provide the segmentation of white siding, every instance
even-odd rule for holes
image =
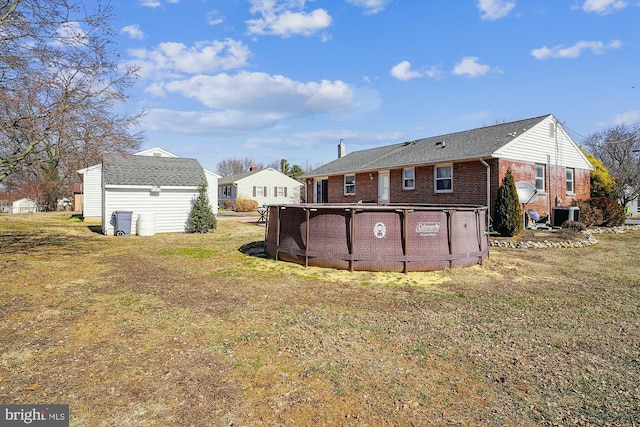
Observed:
[[[14,201],[12,204],[12,213],[16,214],[23,213],[31,213],[36,212],[37,208],[37,203],[33,200],[26,198],[25,198]]]
[[[578,147],[564,130],[560,122],[556,125],[554,116],[550,116],[494,153],[496,156],[507,159],[516,159],[536,163],[546,164],[548,159],[552,165],[581,169],[592,169],[591,164]]]
[[[259,206],[273,204],[293,204],[300,203],[300,187],[302,184],[291,178],[273,169],[266,169],[242,179],[237,182],[238,192],[238,196],[243,196],[246,198],[256,200]],[[253,187],[266,187],[266,193],[261,197],[254,196]],[[274,189],[278,187],[287,187],[286,196],[276,196]]]
[[[204,170],[207,182],[208,187],[208,191],[207,191],[210,204],[214,213],[217,214],[218,200],[218,181],[219,175],[205,169]]]
[[[140,213],[154,213],[154,233],[185,232],[188,218],[193,201],[198,193],[196,187],[189,189],[163,189],[157,193],[150,192],[148,188],[139,190],[128,188],[124,189],[116,188],[110,188],[105,191],[105,209],[103,221],[103,234],[114,235],[114,224],[112,224],[112,215],[114,211],[132,211],[131,234],[136,234],[137,219]]]
[[[178,156],[163,149],[159,147],[154,147],[135,153],[135,155],[148,156],[154,156],[167,157],[178,158]]]
[[[83,208],[83,218],[100,218],[102,214],[102,165],[98,164],[79,171],[83,177],[83,195],[84,199]]]

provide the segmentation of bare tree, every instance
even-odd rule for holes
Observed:
[[[630,126],[618,125],[589,136],[584,143],[585,147],[606,167],[615,181],[614,189],[616,196],[623,206],[640,196],[640,125]]]
[[[242,159],[228,159],[218,162],[216,166],[216,173],[222,176],[226,176],[238,174],[243,173],[249,171],[253,166],[258,170],[265,168],[263,163],[256,162],[252,159],[248,158],[244,158]]]
[[[115,110],[126,101],[126,90],[135,82],[136,68],[122,66],[118,61],[118,54],[113,42],[113,32],[109,23],[112,18],[112,6],[97,2],[94,10],[88,11],[81,0],[0,0],[0,183],[15,172],[18,176],[12,180],[15,186],[18,177],[42,179],[48,192],[45,202],[49,207],[64,190],[63,185],[77,169],[99,162],[105,151],[128,151],[139,147],[141,140],[140,134],[130,131],[139,117]]]

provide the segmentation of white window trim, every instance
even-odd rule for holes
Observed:
[[[454,183],[453,182],[454,177],[453,176],[453,164],[439,164],[435,165],[433,170],[434,182],[434,192],[437,193],[452,193],[453,191],[453,187]],[[437,185],[438,181],[444,180],[444,178],[440,179],[437,178],[437,172],[438,168],[442,168],[444,167],[450,167],[451,171],[451,177],[445,179],[449,179],[451,182],[451,187],[450,189],[440,190],[437,189]]]
[[[351,174],[347,175],[344,175],[343,180],[344,186],[343,188],[345,197],[346,196],[351,196],[356,194],[356,174]],[[351,177],[352,175],[353,179],[353,183],[351,184],[347,184],[347,177]],[[353,188],[353,192],[347,192],[347,185],[352,186]]]
[[[546,165],[538,163],[535,164],[535,169],[534,186],[539,193],[545,193],[545,186],[547,171]],[[536,183],[537,185],[538,180],[537,169],[538,171],[538,166],[541,166],[543,171],[542,182],[542,188],[538,189]]]
[[[565,173],[565,179],[567,183],[570,180],[566,179],[566,173],[569,171],[571,171],[571,179],[570,181],[572,185],[572,191],[568,191],[567,189],[566,194],[569,195],[575,195],[575,169],[573,168],[566,168]],[[565,185],[566,187],[566,182]]]
[[[414,190],[415,188],[416,183],[415,174],[415,168],[403,168],[402,171],[402,189],[405,190]],[[406,170],[407,171],[412,171],[412,176],[411,181],[413,181],[413,185],[411,186],[406,186],[406,183],[408,180],[405,175]]]

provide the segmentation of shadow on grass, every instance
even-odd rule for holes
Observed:
[[[255,241],[242,245],[239,249],[239,251],[244,254],[249,256],[253,256],[261,258],[271,258],[266,254],[265,249],[265,241]]]
[[[72,252],[78,252],[78,246],[86,240],[82,238],[74,236],[62,235],[19,233],[5,233],[0,235],[0,254],[12,254],[23,253],[35,250],[40,250],[49,247],[58,249],[65,248]]]

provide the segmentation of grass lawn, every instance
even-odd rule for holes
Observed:
[[[377,273],[340,271],[302,266],[241,253],[241,245],[264,239],[264,226],[220,217],[217,231],[207,234],[159,234],[148,237],[109,237],[96,234],[66,213],[0,216],[0,404],[69,403],[72,426],[268,426],[355,425],[632,426],[640,424],[640,231],[595,235],[600,243],[581,249],[519,249],[491,248],[489,258],[480,266],[423,273]]]

